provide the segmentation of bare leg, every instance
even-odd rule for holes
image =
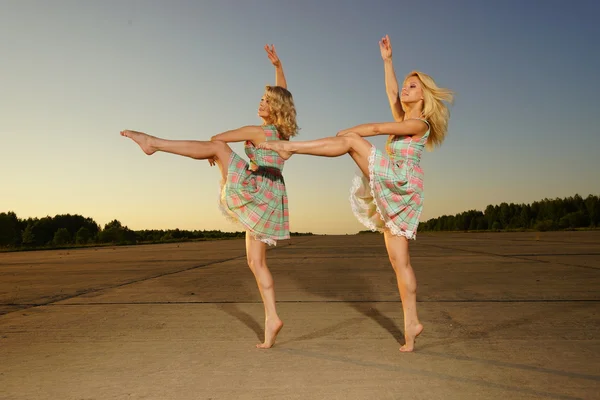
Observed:
[[[229,157],[232,151],[226,143],[217,141],[170,140],[162,139],[140,132],[129,130],[124,130],[120,134],[135,141],[146,154],[151,155],[158,151],[189,157],[194,159],[203,160],[213,158],[217,160],[224,178],[226,178],[226,170]]]
[[[385,242],[389,257],[396,275],[397,283],[401,298],[404,316],[404,324],[405,344],[401,346],[400,351],[405,352],[409,352],[413,351],[416,337],[422,332],[423,326],[419,321],[417,314],[416,303],[416,296],[417,284],[415,275],[410,262],[408,243],[407,238],[392,235],[387,229],[384,233]]]
[[[258,147],[275,151],[284,159],[290,158],[292,154],[303,154],[330,157],[337,157],[348,153],[354,160],[365,175],[369,177],[368,168],[368,159],[372,146],[368,141],[356,134],[350,133],[343,136],[329,137],[312,141],[270,141],[261,143]]]
[[[273,280],[272,276],[266,264],[266,244],[260,241],[255,239],[247,231],[246,236],[246,248],[248,264],[254,275],[263,301],[265,312],[265,339],[263,343],[255,345],[256,347],[266,349],[272,347],[275,342],[277,335],[284,325],[277,314],[275,303],[275,296]]]

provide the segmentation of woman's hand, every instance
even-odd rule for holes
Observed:
[[[392,49],[391,42],[388,35],[385,36],[379,41],[379,45],[381,53],[382,59],[385,61],[391,61],[392,57]]]
[[[275,67],[279,67],[281,66],[281,62],[276,52],[274,45],[273,46],[272,44],[270,48],[269,45],[265,45],[265,50],[267,53],[269,59]]]

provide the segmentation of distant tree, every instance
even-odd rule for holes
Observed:
[[[469,228],[468,229],[472,231],[475,230],[477,230],[477,225],[478,221],[477,218],[472,218],[470,222]]]
[[[525,228],[529,228],[530,218],[530,210],[529,206],[525,205],[521,210],[520,215],[520,220],[519,222],[521,227]]]
[[[22,244],[26,246],[30,246],[35,245],[35,236],[33,232],[33,227],[35,223],[31,220],[26,226],[25,230],[23,231],[22,238]]]
[[[529,208],[530,216],[530,226],[537,221],[538,216],[540,212],[540,203],[536,201],[531,204]]]
[[[571,211],[572,212],[580,212],[585,213],[586,209],[585,202],[583,198],[578,194],[576,194],[572,199],[573,207]]]
[[[11,212],[6,213],[2,212],[4,213],[0,213],[0,246],[18,246],[21,242],[21,232],[19,226],[19,221],[15,213]]]
[[[589,216],[585,213],[581,211],[575,211],[577,212],[572,212],[562,217],[559,221],[559,227],[563,229],[571,228],[575,228],[588,227],[590,224],[590,220]]]
[[[162,236],[160,240],[163,241],[172,241],[174,239],[173,234],[171,231],[168,231]]]
[[[136,233],[124,226],[118,220],[114,220],[106,224],[104,229],[98,234],[98,238],[99,242],[103,243],[126,244],[133,244],[137,243]]]
[[[482,216],[483,217],[479,217],[477,223],[477,230],[487,230],[488,228],[486,219]]]
[[[589,195],[584,202],[587,213],[590,219],[591,226],[596,227],[600,227],[600,200],[598,196]]]
[[[114,228],[123,228],[121,222],[115,219],[116,220],[114,220],[110,222],[105,225],[104,230],[108,230]]]
[[[35,245],[42,246],[52,244],[53,238],[56,231],[53,221],[51,217],[48,216],[40,219],[35,219],[33,224],[32,231],[35,241]]]
[[[484,216],[486,220],[487,224],[487,226],[491,228],[493,224],[496,220],[496,214],[495,207],[492,205],[488,205],[485,210],[484,212]]]
[[[510,212],[510,208],[508,204],[504,202],[500,204],[500,222],[503,228],[508,226],[510,222],[511,213]]]
[[[549,219],[548,219],[536,222],[535,226],[535,230],[542,231],[548,231],[553,230],[557,227],[553,220]]]
[[[189,235],[187,231],[184,231],[177,229],[170,231],[171,235],[173,239],[180,239],[187,238]]]
[[[520,217],[516,216],[511,216],[510,222],[509,223],[508,228],[513,229],[522,228]]]
[[[61,246],[67,244],[71,241],[71,236],[69,232],[66,228],[59,228],[55,233],[53,239],[53,244],[57,246]]]
[[[94,220],[90,218],[86,218],[80,215],[63,214],[61,215],[56,215],[52,220],[54,231],[60,228],[66,228],[69,232],[72,238],[76,237],[76,233],[78,232],[80,228],[84,227],[90,232],[90,236],[95,236],[98,232],[100,228]]]
[[[163,236],[164,236],[165,232],[161,230],[155,230],[157,231],[152,231],[151,239],[149,240],[156,241],[160,241]]]
[[[90,233],[89,229],[84,226],[83,226],[77,231],[75,239],[76,244],[86,244],[90,241],[91,237],[91,233]]]

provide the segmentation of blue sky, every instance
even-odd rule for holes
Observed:
[[[447,141],[437,151],[425,153],[422,162],[426,177],[424,219],[505,202],[531,202],[539,199],[600,193],[599,162],[600,130],[596,121],[597,95],[600,91],[599,25],[596,21],[600,8],[594,1],[360,1],[161,1],[153,0],[54,1],[0,0],[0,82],[0,164],[3,174],[0,190],[0,211],[15,211],[20,218],[70,213],[92,217],[102,225],[116,218],[133,229],[237,229],[223,219],[217,208],[219,172],[206,163],[164,153],[146,157],[134,144],[118,135],[121,129],[135,129],[166,138],[208,140],[214,133],[261,122],[255,114],[265,84],[274,84],[274,71],[263,49],[265,43],[275,43],[296,103],[301,131],[296,140],[309,140],[334,135],[337,131],[360,123],[392,120],[385,92],[378,40],[387,33],[391,38],[398,77],[419,68],[456,93]],[[348,156],[332,159],[296,155],[286,163],[285,175],[290,201],[290,230],[320,233],[354,233],[363,228],[352,215],[347,196],[356,167]],[[369,139],[382,149],[385,137]],[[243,154],[242,144],[233,144],[234,151]]]

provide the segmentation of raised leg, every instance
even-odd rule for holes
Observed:
[[[146,154],[151,155],[158,151],[174,154],[200,160],[211,159],[216,159],[218,163],[224,178],[226,178],[226,174],[227,164],[232,151],[226,143],[218,141],[171,140],[163,139],[140,132],[129,130],[123,130],[120,135],[130,138],[139,145]]]
[[[350,133],[343,136],[329,137],[317,140],[309,141],[268,141],[260,144],[259,147],[275,151],[284,159],[288,159],[293,154],[302,154],[329,157],[337,157],[346,154],[350,154],[361,170],[368,177],[368,159],[372,146],[368,141],[356,134]]]

